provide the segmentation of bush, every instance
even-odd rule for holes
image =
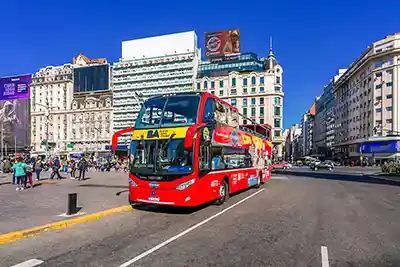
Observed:
[[[381,169],[383,173],[387,173],[392,175],[396,175],[400,176],[400,164],[396,163],[392,163],[388,164],[382,165]]]

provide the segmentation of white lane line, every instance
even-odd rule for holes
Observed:
[[[262,189],[245,198],[232,205],[221,211],[189,228],[186,230],[174,236],[167,240],[148,250],[128,261],[119,266],[120,267],[127,267],[143,258],[152,253],[165,246],[183,236],[210,221],[226,212],[251,198],[265,190],[266,189]]]
[[[31,267],[39,265],[43,263],[44,261],[36,259],[32,259],[28,260],[24,262],[11,266],[12,267]]]
[[[328,250],[326,246],[321,246],[321,253],[322,263],[322,267],[329,267]]]
[[[271,176],[271,179],[274,180],[288,180],[290,179],[286,176],[273,176],[275,175]]]

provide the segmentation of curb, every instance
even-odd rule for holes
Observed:
[[[0,245],[6,244],[21,239],[39,234],[44,231],[61,229],[73,226],[74,225],[80,224],[115,214],[130,211],[132,210],[132,207],[129,205],[114,208],[99,212],[90,214],[73,219],[69,219],[48,224],[32,228],[0,235]]]

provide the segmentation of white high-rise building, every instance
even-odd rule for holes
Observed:
[[[130,127],[133,127],[140,107],[140,102],[152,96],[168,93],[175,93],[189,91],[193,91],[193,83],[197,74],[197,68],[201,53],[197,43],[197,34],[193,31],[185,32],[122,42],[122,57],[119,62],[113,63],[113,108],[114,130],[115,131]]]

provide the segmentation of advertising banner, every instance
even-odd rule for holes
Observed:
[[[215,57],[219,57],[233,54],[240,53],[240,31],[239,27],[234,29],[228,30],[210,33],[205,33],[205,56],[209,58]]]
[[[30,97],[30,84],[32,79],[32,75],[30,74],[26,75],[14,76],[10,77],[6,77],[0,78],[0,100],[25,99]]]
[[[16,145],[18,149],[30,146],[30,123],[29,118],[30,110],[29,109],[30,99],[24,99],[2,100],[0,102],[0,121],[3,125],[4,133],[4,142],[8,147],[9,149],[13,149],[16,141]]]
[[[387,141],[378,141],[369,143],[359,144],[358,147],[358,151],[364,153],[395,153],[400,152],[400,142],[399,142],[395,140],[391,140]]]

